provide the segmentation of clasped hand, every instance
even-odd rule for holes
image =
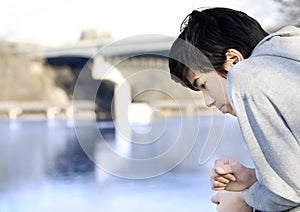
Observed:
[[[211,180],[211,186],[213,190],[219,191],[223,190],[232,191],[242,191],[245,189],[249,188],[256,180],[255,169],[248,168],[243,165],[237,161],[227,156],[224,156],[217,160],[216,159],[215,165],[212,171]]]
[[[229,157],[225,156],[217,160],[216,160],[214,168],[212,169],[211,182],[211,186],[213,190],[220,191],[212,197],[212,202],[216,204],[217,211],[222,212],[251,212],[252,208],[244,201],[242,193],[243,190],[249,188],[252,184],[256,182],[255,169],[248,168],[243,165],[237,161]]]

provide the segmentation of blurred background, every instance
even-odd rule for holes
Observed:
[[[209,177],[215,159],[221,155],[230,155],[248,166],[253,166],[244,142],[236,119],[205,107],[201,94],[183,88],[169,79],[167,58],[170,46],[178,34],[181,22],[193,9],[216,6],[233,8],[244,12],[258,20],[267,31],[272,32],[286,25],[299,25],[299,0],[232,1],[210,0],[162,1],[112,0],[108,1],[82,0],[77,1],[39,0],[18,1],[14,0],[0,0],[0,7],[0,195],[0,212],[55,211],[161,211],[216,211],[209,200],[214,193],[210,190]],[[137,179],[113,173],[99,165],[108,151],[103,145],[107,145],[118,154],[135,159],[147,159],[158,158],[174,146],[179,146],[179,150],[162,162],[175,165],[156,174],[142,175],[128,163],[118,170],[130,172],[127,176],[145,176]],[[126,139],[130,138],[130,142],[120,142],[122,134],[126,134]],[[121,166],[114,161],[109,161],[110,167]],[[140,170],[155,170],[155,164]],[[120,123],[124,132],[119,132],[116,127]],[[112,70],[110,77],[104,74],[109,70]],[[208,141],[213,141],[211,146],[204,145]],[[189,150],[190,141],[195,141]],[[83,141],[77,137],[84,137]]]

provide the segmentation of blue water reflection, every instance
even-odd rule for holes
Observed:
[[[97,167],[84,152],[78,142],[72,125],[66,121],[62,120],[43,121],[22,121],[13,122],[0,121],[0,212],[66,211],[100,211],[107,212],[130,211],[159,212],[172,211],[177,212],[214,211],[214,207],[210,202],[212,192],[209,185],[209,176],[214,157],[204,166],[198,166],[198,160],[203,141],[201,135],[195,147],[183,163],[164,175],[144,180],[129,180],[108,175]],[[214,156],[229,154],[249,165],[251,164],[247,150],[243,144],[239,129],[235,119],[227,119],[222,142]],[[115,129],[108,127],[99,126],[104,139],[113,145],[115,138]],[[88,128],[84,128],[88,142],[87,147],[98,152],[97,144],[99,137],[89,132]],[[142,155],[153,155],[153,151],[148,153],[146,149],[133,149],[132,154],[138,157]],[[203,121],[200,127],[204,135],[209,127],[209,121]],[[176,125],[179,121],[174,117],[169,123]]]

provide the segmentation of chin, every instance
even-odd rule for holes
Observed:
[[[236,117],[236,113],[232,110],[227,112],[225,112],[231,115]]]
[[[229,114],[235,116],[236,116],[236,114],[231,106],[232,105],[226,105],[225,108],[224,114]]]

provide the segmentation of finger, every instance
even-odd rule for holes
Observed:
[[[213,181],[212,186],[213,187],[226,187],[227,185],[227,184],[219,182],[220,181]]]
[[[214,190],[218,191],[223,190],[225,190],[227,185],[228,185],[227,183],[223,183],[218,181],[215,181],[212,177],[210,181],[211,187],[211,189]]]
[[[219,174],[225,174],[232,173],[232,170],[230,164],[234,163],[235,162],[231,159],[227,158],[221,158],[215,161],[215,167],[214,165],[215,171]]]
[[[228,184],[230,181],[230,177],[232,176],[223,176],[217,175],[212,178],[214,179],[212,180],[217,181],[221,183]]]
[[[212,169],[212,172],[210,178],[212,180],[218,180],[223,183],[228,183],[229,181],[229,179],[225,179],[227,178],[222,176],[224,175],[221,175],[217,173],[216,173],[215,169]]]
[[[235,177],[234,175],[230,173],[225,173],[224,175],[224,171],[223,168],[221,172],[219,167],[217,168],[213,168],[211,172],[211,177],[217,180],[217,178],[222,177],[224,180],[221,179],[221,182],[228,183],[229,180],[234,181],[235,181]]]
[[[210,180],[211,185],[215,182],[213,181],[217,181],[219,182],[227,185],[227,184],[231,182],[235,182],[236,181],[236,177],[235,176],[231,174],[222,175],[216,174],[215,172],[211,175]]]
[[[224,175],[228,174],[233,173],[233,171],[231,165],[222,165],[224,166],[215,167],[215,171],[217,174]]]
[[[232,174],[226,174],[222,175],[216,175],[214,176],[214,180],[219,180],[221,182],[226,183],[230,183],[227,181],[234,181],[232,182],[236,181],[236,177]]]
[[[211,189],[215,191],[225,191],[226,189],[226,187],[212,187]]]
[[[217,204],[221,203],[220,202],[219,192],[215,194],[211,199],[212,203]]]
[[[222,156],[215,161],[215,166],[218,165],[227,165],[235,161],[234,159],[228,156]]]
[[[210,183],[212,188],[217,187],[226,187],[230,182],[230,180],[223,177],[219,175],[214,175],[210,177]]]
[[[214,165],[215,169],[217,167],[222,167],[227,164],[228,164],[228,162],[221,159],[217,159],[219,160],[216,160]]]

